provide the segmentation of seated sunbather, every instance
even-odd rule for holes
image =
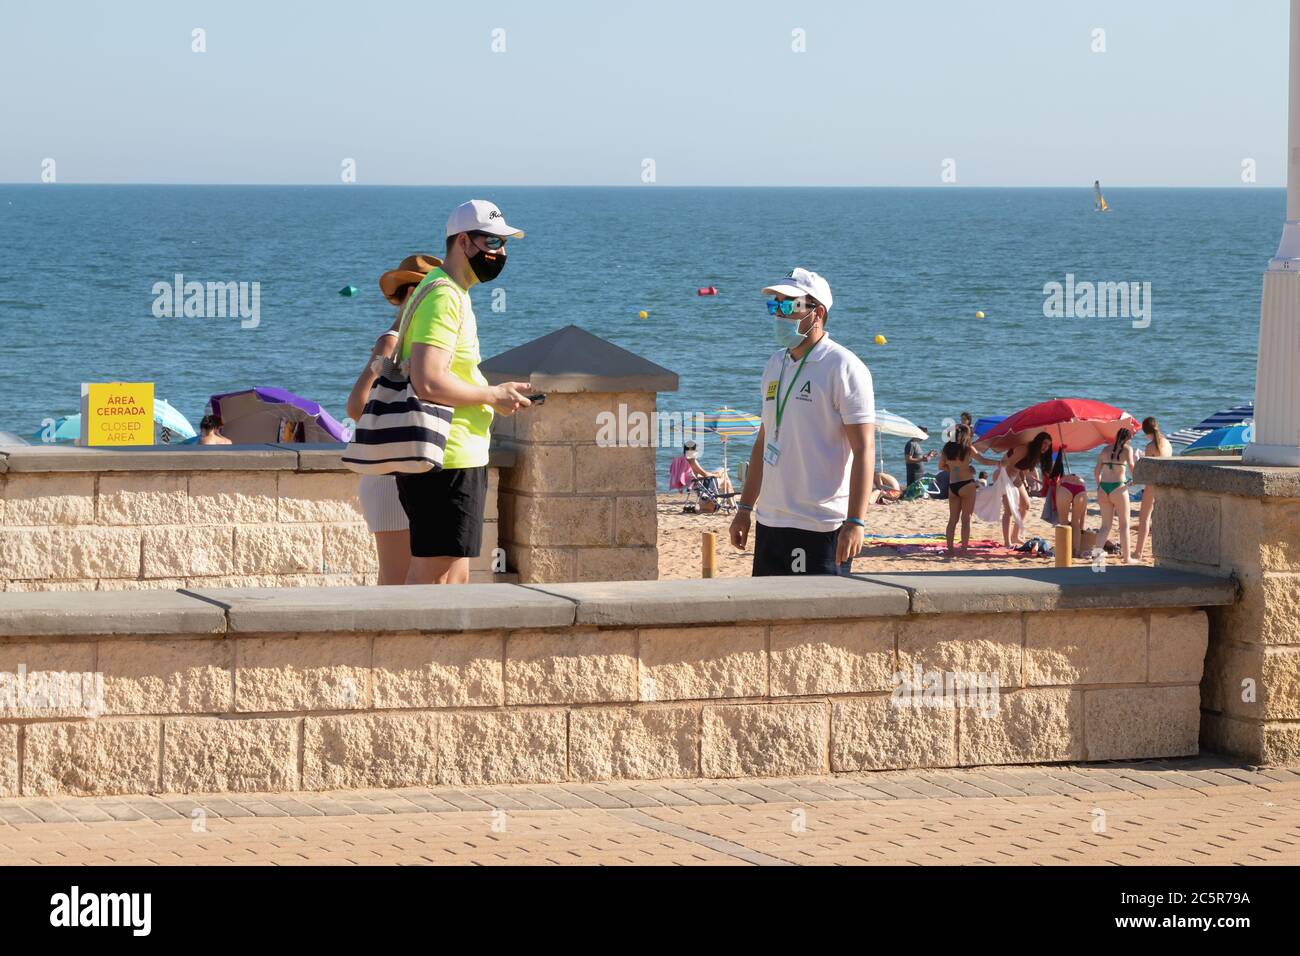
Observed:
[[[698,462],[698,450],[695,441],[689,440],[684,443],[684,455],[688,461],[695,477],[703,479],[716,479],[716,491],[721,494],[731,494],[735,492],[726,469],[720,469],[712,471],[706,469]]]

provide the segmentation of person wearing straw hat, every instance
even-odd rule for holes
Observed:
[[[374,536],[378,561],[377,585],[400,585],[405,583],[411,557],[408,519],[399,497],[394,475],[361,475],[358,487],[358,497],[369,532]],[[397,308],[397,315],[389,329],[382,333],[372,348],[366,365],[358,377],[347,399],[346,414],[354,422],[361,418],[370,390],[381,371],[383,360],[392,358],[398,346],[398,331],[402,306],[412,292],[432,270],[442,265],[442,259],[426,254],[414,254],[404,258],[397,267],[382,274],[379,279],[380,290],[388,302]]]
[[[431,270],[412,294],[421,297],[411,313],[396,353],[399,364],[409,362],[410,385],[421,400],[453,408],[441,470],[396,476],[399,497],[409,520],[411,558],[406,584],[468,583],[470,558],[479,556],[487,495],[490,428],[494,414],[508,415],[531,404],[526,394],[531,389],[527,382],[507,382],[491,387],[479,369],[480,353],[476,320],[468,291],[474,285],[495,280],[507,264],[506,242],[524,237],[524,232],[508,224],[498,206],[485,200],[470,200],[453,209],[445,227],[446,247],[444,262]]]
[[[810,270],[799,268],[765,289],[779,347],[769,360],[762,376],[762,425],[757,433],[737,513],[730,527],[731,544],[743,551],[748,541],[752,514],[756,517],[752,575],[847,574],[862,545],[868,501],[873,490],[875,401],[871,373],[853,352],[830,339],[826,327],[833,299],[828,281]]]

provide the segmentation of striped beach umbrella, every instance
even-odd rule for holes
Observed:
[[[704,430],[717,434],[720,438],[743,437],[755,434],[761,425],[761,419],[757,416],[724,406],[711,413],[705,414],[702,418]]]
[[[760,417],[724,406],[702,417],[702,428],[719,436],[723,446],[723,469],[727,470],[727,440],[736,437],[748,437],[757,433],[762,423]]]
[[[1166,436],[1172,445],[1181,445],[1185,446],[1190,445],[1206,433],[1189,427],[1177,431]]]
[[[1174,444],[1191,445],[1201,437],[1217,429],[1253,423],[1254,419],[1254,406],[1252,401],[1223,409],[1206,418],[1196,425],[1189,428],[1181,429],[1168,436],[1170,442]]]
[[[1243,424],[1254,420],[1254,405],[1253,401],[1220,410],[1194,426],[1198,431],[1210,431],[1220,428]]]
[[[884,473],[884,453],[883,444],[879,439],[879,435],[889,435],[909,439],[923,439],[927,437],[926,433],[913,423],[905,418],[882,408],[877,408],[874,426],[877,433],[876,447],[879,459],[877,467],[879,472]]]
[[[928,435],[912,422],[901,416],[879,407],[876,411],[876,418],[874,426],[878,433],[910,439],[925,439]]]

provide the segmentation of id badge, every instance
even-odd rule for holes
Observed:
[[[767,442],[764,453],[764,462],[769,465],[776,466],[778,462],[780,454],[780,448],[773,442]]]

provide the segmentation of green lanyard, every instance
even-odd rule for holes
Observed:
[[[786,390],[784,400],[781,395],[780,388],[784,374],[785,360],[783,356],[777,389],[775,415],[775,431],[773,441],[779,441],[779,435],[784,409],[788,403],[789,397],[797,382],[804,364],[811,353],[811,347],[801,359],[792,379],[791,386]]]

